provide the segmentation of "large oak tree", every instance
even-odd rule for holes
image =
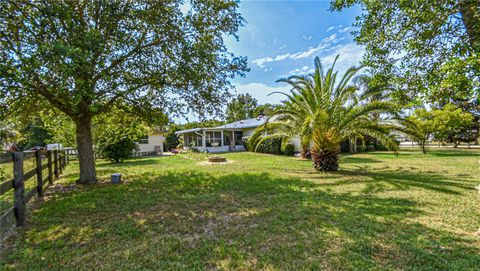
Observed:
[[[190,110],[201,112],[211,112],[220,103],[225,102],[231,78],[247,70],[245,58],[235,56],[227,51],[223,38],[236,33],[243,20],[238,12],[238,1],[192,0],[186,3],[180,0],[103,1],[71,0],[51,0],[43,1],[5,0],[0,2],[0,109],[3,116],[31,110],[33,106],[46,105],[55,107],[72,119],[75,123],[80,166],[80,183],[96,183],[95,163],[93,158],[92,117],[107,113],[115,105],[126,105],[146,113],[159,112],[172,112],[182,115]]]

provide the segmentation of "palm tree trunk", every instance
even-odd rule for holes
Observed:
[[[339,167],[339,158],[340,148],[335,149],[337,150],[313,150],[311,151],[313,163],[314,167],[319,171],[337,171]]]
[[[310,145],[310,141],[308,140],[302,140],[301,143],[301,152],[300,154],[301,158],[306,159],[311,159]]]
[[[310,150],[308,147],[303,146],[300,154],[301,156],[301,158],[306,159],[311,159],[311,155]]]

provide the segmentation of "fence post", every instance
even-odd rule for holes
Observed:
[[[24,189],[23,168],[23,152],[13,152],[14,182],[14,213],[16,220],[16,226],[24,226],[26,223],[25,216],[26,212],[25,207]]]
[[[52,184],[53,182],[53,170],[52,155],[52,151],[50,150],[47,151],[48,167],[48,178],[49,184]]]
[[[54,159],[54,172],[55,178],[58,178],[59,176],[59,168],[58,170],[59,166],[58,155],[58,151],[56,148],[54,151],[53,149]]]
[[[58,162],[58,169],[59,175],[62,174],[63,165],[62,163],[62,159],[63,159],[61,151],[57,151],[58,153],[58,158],[57,156]]]
[[[43,185],[42,166],[42,157],[39,149],[37,149],[35,154],[36,160],[36,165],[37,183],[37,193],[39,198],[42,198],[43,196]]]

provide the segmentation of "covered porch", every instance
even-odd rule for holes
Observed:
[[[193,129],[186,130],[178,131],[175,133],[183,138],[184,145],[184,149],[194,148],[202,152],[206,151],[212,153],[219,152],[242,151],[246,151],[243,142],[244,132],[241,130],[233,130],[214,128],[197,128]]]

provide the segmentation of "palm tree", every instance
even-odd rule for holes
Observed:
[[[390,94],[392,91],[391,85],[387,84],[385,79],[380,76],[375,76],[363,74],[353,77],[353,84],[359,88],[359,95],[362,100],[367,103],[377,101],[385,101],[389,100]],[[381,121],[381,114],[378,112],[374,112],[370,114],[370,119],[373,121]],[[355,137],[353,141],[349,143],[350,152],[356,152],[357,150],[356,145],[357,141]],[[360,138],[365,145],[365,137],[361,136]],[[376,145],[378,144],[378,140],[374,139]]]
[[[377,91],[369,91],[359,92],[358,86],[349,83],[360,68],[354,67],[349,68],[341,78],[337,81],[338,72],[334,70],[338,55],[330,69],[325,72],[319,58],[315,58],[315,68],[313,73],[305,76],[293,76],[277,81],[288,83],[292,88],[289,94],[284,94],[287,98],[282,107],[275,111],[272,117],[268,120],[266,125],[257,131],[270,130],[269,135],[264,137],[257,141],[257,145],[268,138],[275,136],[283,136],[287,141],[297,136],[300,137],[302,148],[310,148],[314,167],[320,171],[333,171],[338,170],[339,164],[340,142],[362,135],[368,135],[377,139],[389,149],[398,150],[398,145],[389,134],[395,127],[395,123],[382,120],[375,120],[371,118],[372,113],[382,114],[382,116],[395,115],[397,111],[395,105],[387,101],[372,99],[372,95],[378,95]]]

